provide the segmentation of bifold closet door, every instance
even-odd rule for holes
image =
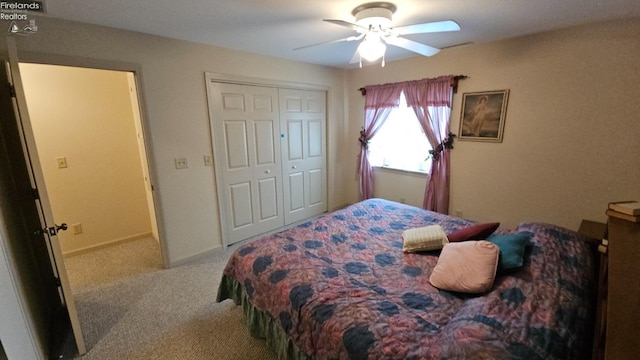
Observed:
[[[284,209],[285,223],[289,224],[326,212],[327,208],[326,179],[326,93],[322,91],[279,89],[280,111],[280,123],[282,134],[282,154],[284,197]]]
[[[274,88],[209,82],[209,94],[212,105],[211,120],[213,135],[216,178],[223,236],[227,245],[276,229],[284,225],[282,194],[282,172],[281,161],[278,90]]]

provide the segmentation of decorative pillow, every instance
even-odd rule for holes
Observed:
[[[446,244],[443,248],[437,263],[432,272],[429,279],[432,285],[440,289],[459,292],[470,293],[480,293],[488,291],[493,286],[499,257],[499,250],[498,246],[490,242],[483,240],[478,241],[462,242]]]
[[[449,242],[456,242],[470,240],[484,240],[496,231],[500,224],[499,222],[493,222],[491,223],[486,223],[478,224],[466,227],[452,232],[447,235]]]
[[[500,258],[498,268],[499,273],[519,268],[523,266],[523,259],[526,245],[529,243],[530,235],[522,232],[521,233],[502,235],[492,235],[487,238],[487,240],[497,245],[500,250]]]
[[[442,249],[443,245],[448,243],[447,237],[443,229],[440,225],[430,225],[425,227],[408,229],[404,231],[402,235],[403,239],[403,252],[412,252],[436,250]]]

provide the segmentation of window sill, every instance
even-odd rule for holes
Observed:
[[[413,171],[388,167],[372,166],[374,172],[379,171],[398,174],[415,176],[420,177],[427,177],[430,175],[427,172]]]

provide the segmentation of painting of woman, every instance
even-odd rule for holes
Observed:
[[[465,93],[463,99],[463,104],[462,115],[459,134],[461,139],[468,138],[483,141],[501,141],[507,102],[508,90],[477,93]]]

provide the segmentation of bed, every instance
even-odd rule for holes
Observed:
[[[474,225],[472,221],[453,217],[381,199],[369,199],[239,247],[231,256],[224,271],[218,291],[217,302],[229,299],[243,308],[249,330],[253,336],[264,338],[280,359],[581,359],[589,353],[592,334],[592,288],[595,281],[593,253],[586,238],[574,231],[544,223],[522,223],[512,233],[527,234],[530,238],[524,254],[522,268],[496,276],[491,289],[478,295],[438,289],[430,283],[429,276],[439,260],[440,251],[404,253],[402,235],[404,230],[438,224],[448,233]]]

